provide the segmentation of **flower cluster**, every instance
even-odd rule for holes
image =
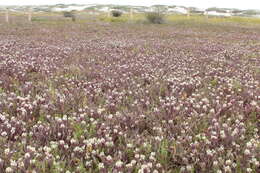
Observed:
[[[113,25],[108,28],[100,25],[78,24],[71,26],[41,24],[37,26],[12,28],[8,25],[0,29],[7,34],[0,34],[0,172],[12,173],[21,172],[102,172],[136,172],[140,173],[151,172],[206,172],[244,172],[255,173],[260,171],[260,141],[259,137],[260,99],[260,66],[259,51],[260,31],[252,27],[247,28],[227,25],[221,27],[208,25],[203,27],[193,26],[183,29],[183,25],[174,27],[166,25],[158,28],[144,25],[140,28],[130,25],[129,27]]]

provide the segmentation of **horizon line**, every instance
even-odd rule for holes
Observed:
[[[175,4],[170,5],[162,4],[146,5],[138,5],[122,4],[111,4],[99,3],[87,4],[71,3],[65,4],[67,3],[58,3],[56,4],[38,4],[40,5],[33,4],[17,5],[18,4],[14,5],[16,4],[11,5],[1,5],[0,3],[0,7],[2,6],[2,7],[19,6],[21,7],[26,6],[47,6],[64,5],[106,5],[123,6],[128,6],[145,7],[150,7],[158,5],[169,6],[185,7],[190,8],[207,9],[211,8],[228,9],[246,10],[260,10],[260,9],[247,8],[245,9],[233,7],[219,7],[215,6],[205,7],[207,8],[203,7],[192,6],[178,5],[173,5]]]

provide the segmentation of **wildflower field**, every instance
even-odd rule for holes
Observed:
[[[201,23],[180,21],[161,25],[122,23],[74,23],[67,21],[59,24],[44,22],[14,25],[1,25],[0,30],[0,173],[160,173],[228,173],[256,173],[260,171],[260,130],[260,26],[225,22],[213,23],[207,22]]]

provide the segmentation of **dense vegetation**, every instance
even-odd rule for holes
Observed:
[[[204,173],[239,172],[259,173],[260,144],[259,140],[260,112],[260,34],[259,25],[241,25],[222,19],[216,23],[194,19],[176,18],[175,22],[161,25],[133,24],[122,23],[112,24],[95,23],[63,21],[51,21],[33,22],[28,25],[19,23],[7,25],[1,25],[0,34],[0,173],[56,173],[141,172],[197,172]]]
[[[146,19],[147,17],[148,22],[155,24],[160,24],[164,23],[164,15],[158,12],[150,12],[146,14]]]
[[[114,11],[111,11],[112,16],[115,17],[120,17],[123,13],[122,12],[117,10],[112,10]]]

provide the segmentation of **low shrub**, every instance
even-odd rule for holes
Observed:
[[[63,15],[65,18],[71,18],[74,23],[76,20],[76,16],[71,12],[64,12]]]
[[[111,11],[112,16],[114,17],[118,17],[122,16],[122,12],[117,10],[112,10],[114,11]]]
[[[164,15],[163,15],[160,13],[152,12],[150,12],[146,14],[146,18],[148,21],[149,22],[155,24],[160,24],[164,23]]]

